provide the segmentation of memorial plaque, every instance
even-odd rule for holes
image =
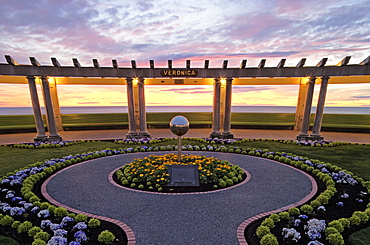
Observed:
[[[168,168],[169,177],[170,181],[167,185],[168,186],[199,186],[199,173],[198,166],[196,165],[169,165]]]

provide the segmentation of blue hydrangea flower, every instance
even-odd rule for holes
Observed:
[[[84,232],[80,230],[81,231],[79,231],[74,234],[74,238],[75,237],[77,242],[82,242],[87,241],[87,237],[85,233],[86,232]]]
[[[68,234],[68,232],[66,230],[62,229],[56,229],[58,230],[54,230],[54,236],[64,236]]]
[[[47,228],[48,226],[49,228],[52,223],[50,220],[42,220],[41,222],[41,226],[39,226],[43,229]]]
[[[68,225],[66,224],[72,222],[75,220],[71,217],[67,216],[65,217],[63,217],[61,224],[60,222],[61,226],[63,226]]]
[[[41,209],[37,206],[33,207],[33,209],[32,207],[31,212],[35,213],[39,211]]]
[[[10,210],[10,215],[12,216],[19,215],[17,216],[21,215],[27,211],[23,208],[19,207],[12,207]]]
[[[57,230],[62,228],[60,224],[53,223],[50,225],[50,229],[53,231]]]
[[[73,229],[82,230],[86,229],[87,227],[86,223],[84,222],[80,222],[76,224],[73,228]]]
[[[50,216],[50,212],[47,210],[42,210],[36,215],[39,217],[45,218]]]
[[[65,238],[61,236],[53,236],[48,242],[47,244],[50,245],[67,245],[67,238]]]

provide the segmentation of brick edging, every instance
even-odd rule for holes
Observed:
[[[62,207],[68,210],[68,211],[76,213],[85,215],[91,218],[94,218],[113,223],[120,227],[126,234],[127,238],[127,245],[136,245],[136,240],[135,235],[131,228],[129,226],[122,222],[114,219],[85,212],[75,209],[58,202],[49,195],[46,188],[47,185],[50,181],[53,178],[58,174],[65,170],[78,165],[82,163],[86,163],[86,161],[80,163],[69,166],[55,173],[51,176],[42,184],[41,188],[41,192],[44,197],[51,203],[57,206]]]
[[[291,168],[302,173],[308,177],[311,182],[312,188],[310,193],[305,197],[299,201],[293,204],[277,209],[265,212],[252,217],[244,221],[238,226],[236,234],[237,236],[238,241],[240,245],[248,245],[248,244],[245,238],[244,232],[247,226],[251,224],[253,222],[259,219],[272,214],[282,212],[287,210],[293,207],[297,207],[307,202],[312,198],[314,197],[318,190],[318,186],[314,178],[310,175],[303,171],[292,166],[288,165],[275,161],[273,161],[280,164]]]

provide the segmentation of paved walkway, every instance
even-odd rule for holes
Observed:
[[[244,155],[237,154],[210,152],[192,152],[188,154],[200,154],[219,158],[240,166],[250,173],[251,179],[246,183],[234,188],[212,193],[177,195],[168,195],[138,192],[118,187],[109,182],[108,177],[113,170],[134,160],[154,153],[135,153],[108,157],[90,160],[58,172],[46,185],[46,190],[52,198],[68,207],[92,214],[103,216],[118,220],[128,225],[134,233],[137,245],[177,245],[216,244],[231,245],[238,244],[237,233],[238,226],[244,221],[249,218],[262,213],[295,204],[311,194],[313,186],[310,178],[305,174],[290,167],[271,160]],[[162,151],[156,154],[164,154]]]
[[[99,139],[121,139],[126,137],[127,130],[93,130],[89,131],[62,131],[60,134],[64,140]],[[251,138],[262,139],[260,138],[269,139],[277,139],[292,140],[296,139],[298,132],[291,130],[260,130],[238,129],[233,129],[234,138]],[[370,134],[362,133],[322,132],[322,136],[324,136],[325,140],[334,141],[366,143],[370,143]],[[32,142],[37,133],[26,133],[24,134],[0,134],[0,144],[6,144],[28,142]],[[207,128],[199,129],[192,129],[192,127],[184,137],[194,137],[205,138],[210,137],[211,129]],[[177,137],[171,133],[170,129],[149,129],[150,137]]]

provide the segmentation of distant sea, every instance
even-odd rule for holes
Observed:
[[[61,114],[80,114],[103,113],[127,113],[127,106],[101,106],[97,107],[92,106],[88,107],[61,107]],[[293,106],[232,106],[232,112],[239,113],[295,113],[297,107]],[[212,106],[146,106],[146,112],[212,112]],[[325,107],[324,113],[329,114],[370,114],[370,107]],[[32,107],[0,107],[0,115],[32,115],[33,113]],[[312,109],[312,113],[315,113],[316,108],[314,106]],[[45,108],[41,108],[43,113],[45,113]]]

